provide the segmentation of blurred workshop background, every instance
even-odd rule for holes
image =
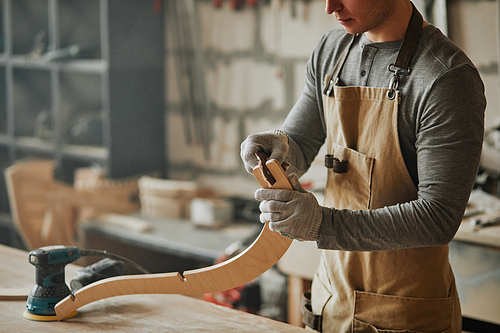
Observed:
[[[305,64],[318,40],[328,30],[342,28],[335,20],[324,13],[324,0],[1,0],[0,5],[0,204],[0,243],[25,250],[62,242],[109,250],[133,258],[152,271],[180,271],[209,265],[240,253],[253,241],[260,230],[258,206],[252,196],[258,185],[254,177],[246,172],[239,155],[241,142],[250,134],[279,127],[302,90]],[[500,215],[500,81],[498,68],[500,53],[500,0],[414,0],[425,19],[439,28],[467,53],[478,68],[485,85],[487,101],[485,141],[480,169],[471,203],[474,208]],[[474,232],[467,221],[452,242],[450,256],[455,272],[465,315],[475,325],[500,325],[500,226]],[[318,251],[313,248],[300,248],[255,283],[230,295],[205,295],[208,300],[300,325],[292,303],[310,281]],[[321,198],[326,179],[321,151],[310,171],[301,179],[305,187]],[[300,253],[311,266],[308,272],[301,274]],[[242,296],[249,301],[244,305],[239,301]]]

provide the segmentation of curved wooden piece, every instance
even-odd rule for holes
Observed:
[[[117,296],[135,294],[176,294],[193,295],[228,290],[244,284],[256,278],[276,264],[288,249],[292,241],[276,232],[271,231],[266,223],[259,237],[243,252],[237,256],[222,263],[205,268],[187,271],[183,274],[177,273],[168,273],[122,276],[105,279],[91,284],[79,290],[73,295],[67,297],[56,304],[55,309],[58,320],[62,320],[74,311],[84,305],[102,299]],[[255,175],[262,187],[292,189],[287,176],[276,160],[269,160],[265,166],[261,165],[254,170]],[[266,166],[275,179],[270,181],[265,179]]]

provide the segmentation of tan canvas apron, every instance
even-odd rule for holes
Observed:
[[[435,247],[373,252],[323,251],[321,262],[312,284],[312,311],[316,314],[322,314],[322,332],[461,332],[461,312],[453,275],[448,258],[448,245]],[[329,169],[324,205],[339,209],[370,210],[415,200],[417,196],[417,191],[406,168],[399,145],[397,118],[401,94],[397,90],[394,100],[387,97],[389,89],[365,87],[342,87],[335,85],[331,96],[323,96],[327,133],[327,153],[347,162],[347,172],[336,173]],[[337,65],[335,78],[341,66]]]

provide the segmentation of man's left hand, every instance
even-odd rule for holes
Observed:
[[[255,198],[261,202],[259,207],[261,211],[260,219],[262,223],[269,222],[269,226],[272,231],[278,232],[283,236],[304,241],[317,241],[319,237],[319,231],[321,226],[323,213],[322,208],[318,203],[316,198],[312,193],[305,190],[300,183],[296,174],[292,173],[289,177],[290,182],[294,190],[270,189],[258,189],[255,193]]]

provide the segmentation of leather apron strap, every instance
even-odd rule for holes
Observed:
[[[423,19],[421,15],[411,2],[413,10],[412,15],[403,40],[399,50],[397,58],[394,64],[389,65],[389,70],[392,71],[400,70],[404,74],[408,74],[410,71],[409,64],[412,56],[416,48],[421,32],[423,23]]]
[[[410,72],[409,63],[418,43],[422,28],[423,23],[423,19],[421,15],[411,2],[413,10],[412,15],[403,40],[399,50],[397,58],[395,63],[388,66],[388,70],[394,73],[389,86],[390,90],[387,95],[388,99],[393,99],[395,96],[395,92],[398,88],[399,84],[399,74],[408,75]]]

